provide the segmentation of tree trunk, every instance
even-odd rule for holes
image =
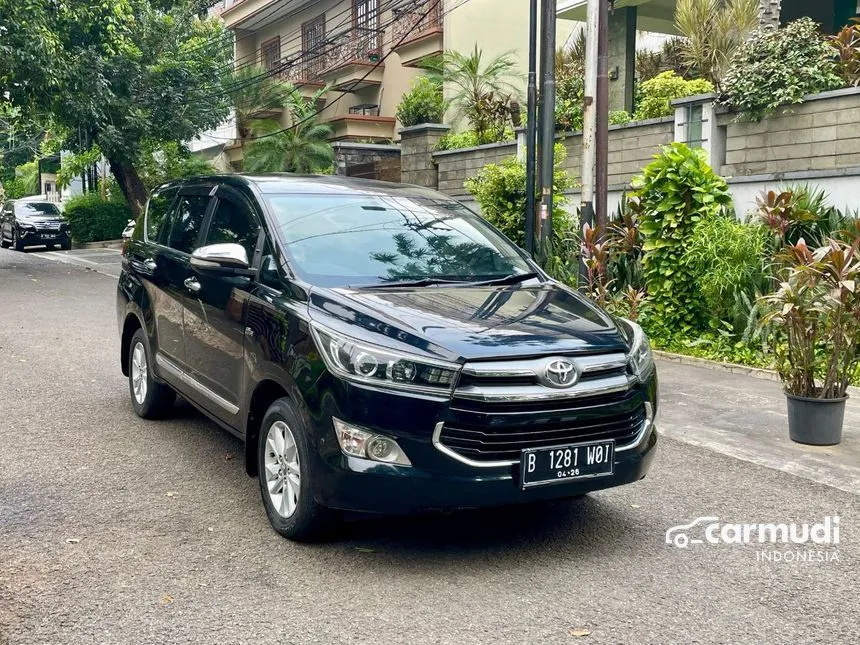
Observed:
[[[109,160],[110,168],[130,208],[135,219],[136,219],[142,214],[148,197],[148,193],[135,167],[128,163]]]

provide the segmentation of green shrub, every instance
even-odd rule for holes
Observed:
[[[643,323],[647,322],[649,331],[658,337],[669,337],[676,333],[687,334],[707,327],[706,302],[696,286],[699,276],[699,267],[691,265],[687,257],[697,225],[704,220],[714,219],[723,207],[730,203],[728,185],[707,164],[702,149],[693,150],[681,142],[668,145],[633,181],[633,197],[638,200],[641,218],[639,228],[645,239],[644,246],[643,270],[649,299],[643,315]]]
[[[777,30],[771,29],[759,30],[752,35],[737,53],[724,81],[725,90],[728,96],[726,103],[747,118],[759,119],[783,105],[801,103],[805,95],[840,88],[842,84],[831,49],[823,39],[816,22],[806,16]]]
[[[474,147],[482,145],[476,132],[472,130],[457,133],[450,132],[443,136],[438,143],[436,149],[441,151],[444,150],[453,150]],[[512,129],[509,128],[505,130],[504,135],[500,141],[512,141],[517,137]]]
[[[476,176],[466,180],[465,185],[467,189],[474,197],[480,208],[482,216],[518,245],[525,246],[525,236],[526,167],[524,162],[519,161],[514,157],[510,157],[497,164],[489,164],[480,170]],[[563,145],[557,144],[555,148],[554,202],[553,223],[554,232],[562,236],[572,232],[572,220],[563,208],[565,204],[564,191],[572,187],[572,181],[561,167],[566,156],[566,151]]]
[[[709,81],[702,79],[687,80],[672,71],[666,71],[640,84],[637,97],[637,106],[633,120],[643,120],[671,115],[674,111],[671,105],[672,100],[694,95],[713,92],[714,88]]]
[[[632,115],[628,112],[624,110],[617,111],[610,111],[608,117],[610,125],[625,125],[629,123],[632,119]]]
[[[555,116],[557,129],[569,132],[582,131],[583,125],[584,79],[582,70],[575,66],[571,68],[558,78]]]
[[[397,110],[396,116],[404,127],[409,127],[424,123],[441,123],[445,110],[445,103],[440,84],[422,75],[414,81],[410,90],[404,94]]]
[[[133,218],[128,205],[120,195],[103,201],[97,192],[90,192],[70,199],[64,210],[63,216],[69,223],[72,236],[77,242],[90,242],[119,239],[128,221]]]
[[[695,229],[684,261],[698,277],[697,286],[704,298],[707,309],[713,321],[729,321],[735,331],[743,331],[747,325],[749,312],[745,304],[754,301],[756,296],[767,288],[767,259],[770,249],[768,230],[761,225],[741,223],[731,212],[725,212],[714,218],[702,220]]]

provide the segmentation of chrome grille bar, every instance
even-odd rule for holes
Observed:
[[[593,396],[627,390],[635,381],[635,377],[624,375],[619,375],[606,378],[582,381],[570,388],[562,390],[548,388],[542,385],[514,385],[510,386],[500,385],[493,385],[481,386],[474,385],[457,388],[452,395],[456,398],[493,402],[516,402],[540,400],[560,400]]]
[[[537,376],[554,357],[543,357],[535,359],[495,361],[467,363],[462,369],[462,373],[471,376],[490,378]],[[627,356],[622,353],[568,357],[563,357],[575,364],[581,374],[595,372],[615,370],[625,368],[627,364]]]

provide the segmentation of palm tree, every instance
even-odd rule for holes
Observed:
[[[289,172],[301,174],[309,174],[323,171],[331,167],[333,160],[333,149],[327,140],[332,131],[330,126],[319,122],[316,106],[319,98],[330,89],[326,87],[319,90],[310,98],[303,98],[296,89],[292,98],[291,126],[283,129],[278,122],[268,119],[257,121],[253,126],[254,139],[250,142],[244,156],[244,169],[250,172]]]
[[[717,91],[721,91],[721,83],[729,67],[733,55],[759,23],[759,0],[678,0],[675,13],[675,26],[686,39],[683,44],[682,52],[687,65],[698,70],[702,76],[713,83]]]
[[[512,52],[502,54],[488,61],[484,60],[482,51],[476,46],[468,56],[456,51],[446,51],[438,62],[430,68],[431,78],[445,84],[458,116],[467,117],[482,143],[498,131],[499,121],[504,112],[501,108],[508,105],[512,96],[516,94],[516,89],[509,81],[517,65]]]
[[[232,102],[237,133],[240,141],[240,145],[244,145],[244,141],[252,132],[253,122],[265,117],[267,113],[282,110],[292,110],[297,95],[292,84],[270,75],[263,67],[250,66],[237,69],[228,85],[228,93]]]

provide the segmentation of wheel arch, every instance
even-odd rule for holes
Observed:
[[[248,410],[245,429],[245,468],[248,475],[253,477],[257,475],[259,467],[257,445],[262,422],[267,410],[275,400],[282,398],[292,399],[286,387],[274,379],[267,378],[257,383],[250,398],[247,409]]]
[[[138,329],[144,329],[143,323],[135,312],[128,312],[124,320],[121,336],[121,367],[123,376],[128,376],[128,370],[130,342],[132,337]]]

